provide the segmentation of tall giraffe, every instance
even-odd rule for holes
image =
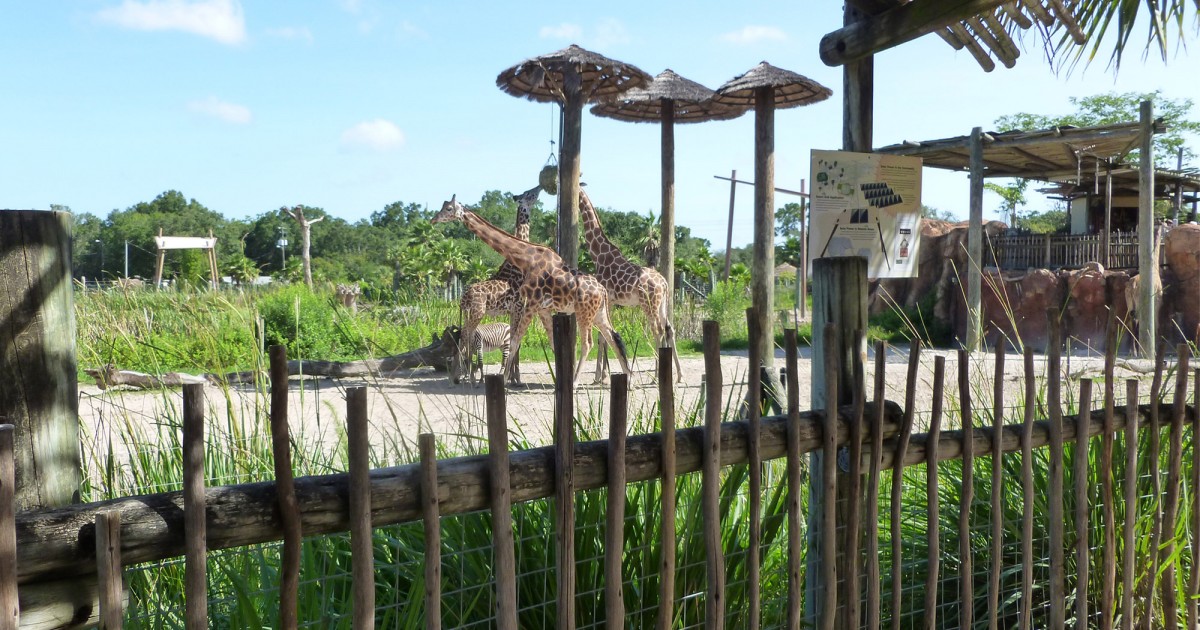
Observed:
[[[485,316],[508,316],[515,307],[518,289],[523,279],[522,271],[505,259],[500,267],[489,279],[469,285],[464,291],[460,300],[460,316],[463,323],[456,365],[452,366],[451,377],[454,384],[459,382],[469,357],[469,341]],[[513,235],[517,238],[526,241],[530,240],[530,227],[531,209],[537,201],[541,189],[539,185],[511,198],[517,203],[517,213]],[[551,329],[548,313],[542,314],[541,319],[548,333]],[[470,372],[470,381],[475,384],[474,371]],[[516,368],[516,379],[519,383],[519,362]]]
[[[518,239],[496,227],[474,213],[466,210],[453,196],[431,220],[434,224],[455,221],[461,222],[489,246],[499,253],[521,271],[523,278],[517,292],[517,301],[512,314],[510,354],[504,373],[519,384],[519,377],[512,368],[519,362],[519,347],[533,316],[558,312],[576,314],[581,350],[574,374],[578,374],[593,342],[590,333],[593,324],[599,329],[603,338],[616,349],[624,372],[629,373],[624,342],[611,325],[608,315],[608,295],[602,283],[594,277],[567,266],[559,255],[549,248]]]
[[[675,337],[668,310],[668,285],[664,277],[656,269],[632,264],[604,234],[598,215],[586,192],[581,187],[579,195],[580,216],[584,224],[584,239],[595,265],[595,275],[601,281],[608,292],[610,306],[640,306],[645,314],[647,325],[658,347],[668,346],[672,349],[677,381],[682,377],[680,364],[675,346]],[[597,357],[597,379],[601,378],[601,357]]]

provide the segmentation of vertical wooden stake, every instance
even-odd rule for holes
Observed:
[[[1123,525],[1123,542],[1121,626],[1122,630],[1134,630],[1134,593],[1137,568],[1135,551],[1136,547],[1136,539],[1135,532],[1138,501],[1138,430],[1140,422],[1138,380],[1129,378],[1126,382],[1126,402],[1124,440],[1125,464],[1123,494],[1125,507]]]
[[[428,433],[423,433],[418,435],[418,446],[420,459],[421,505],[424,535],[425,595],[424,603],[426,616],[425,627],[429,630],[441,629],[441,557],[440,504],[435,435]],[[500,588],[504,577],[497,560],[496,575],[497,587]],[[500,378],[493,374],[490,378]]]
[[[1110,310],[1106,331],[1106,348],[1104,370],[1104,401],[1100,464],[1100,478],[1103,526],[1102,562],[1101,573],[1101,610],[1100,625],[1103,630],[1112,629],[1115,610],[1116,563],[1116,538],[1113,454],[1115,435],[1115,386],[1114,377],[1116,346],[1116,324],[1115,311]],[[1136,503],[1131,503],[1129,508],[1136,510]]]
[[[960,627],[964,630],[970,630],[973,625],[973,605],[967,605],[974,598],[973,577],[973,559],[971,540],[971,509],[974,497],[974,441],[973,412],[970,388],[970,357],[966,349],[959,349],[958,354],[958,383],[959,387],[962,454],[962,487],[960,499],[958,528],[960,571],[959,580],[960,586],[959,597],[962,604],[960,611]]]
[[[347,432],[349,475],[349,512],[351,547],[353,595],[353,629],[360,630],[374,628],[375,619],[375,592],[371,508],[371,501],[367,396],[366,387],[359,386],[347,388]]]
[[[1193,419],[1191,427],[1192,467],[1189,482],[1192,492],[1192,519],[1190,524],[1191,540],[1190,556],[1191,568],[1188,585],[1188,625],[1194,629],[1200,621],[1200,613],[1197,609],[1197,598],[1200,594],[1200,367],[1194,371],[1193,395]]]
[[[1063,456],[1061,374],[1061,331],[1060,314],[1056,308],[1047,309],[1047,315],[1050,326],[1050,338],[1048,352],[1047,392],[1049,411],[1049,492],[1048,503],[1050,558],[1050,628],[1063,628],[1065,624],[1065,613],[1064,510],[1063,495],[1064,483]]]
[[[732,236],[736,195],[736,189],[737,183],[736,170],[732,170],[730,178],[730,191],[727,236],[723,276],[723,280],[729,280],[731,269],[732,241]]]
[[[761,420],[762,400],[761,396],[762,388],[761,372],[763,368],[762,343],[763,329],[756,308],[748,308],[746,313],[749,341],[748,363],[747,422],[748,457],[748,491],[749,507],[748,511],[747,586],[747,613],[749,630],[758,630],[760,622],[761,590],[760,577],[761,557],[761,456],[759,452],[759,435]],[[660,630],[669,630],[664,627]]]
[[[703,438],[702,493],[703,532],[706,561],[707,586],[704,628],[719,630],[724,630],[725,592],[725,574],[721,534],[720,501],[720,457],[723,378],[720,363],[720,335],[718,322],[706,319],[702,324],[705,365],[705,428]]]
[[[913,339],[910,343],[908,368],[905,389],[905,407],[893,461],[898,463],[893,469],[890,501],[891,553],[892,583],[891,592],[892,630],[900,630],[901,624],[900,612],[903,581],[902,574],[903,569],[901,524],[903,495],[903,463],[911,438],[915,413],[915,397],[921,350],[921,343],[919,339]]]
[[[1003,341],[996,343],[993,389],[991,480],[991,552],[989,580],[988,613],[988,630],[999,630],[999,613],[1001,578],[1003,568],[1004,516],[1003,472],[1004,392],[1005,358],[1005,345]]]
[[[607,503],[604,560],[606,627],[615,630],[625,628],[622,563],[624,546],[623,530],[625,517],[626,483],[625,455],[628,409],[628,374],[612,374],[609,425]],[[671,349],[665,348],[659,350],[660,387],[671,388]],[[670,628],[673,594],[673,587],[667,600],[660,597],[660,626]],[[663,532],[664,543],[669,538],[674,548],[674,508],[672,500],[671,518],[672,524],[670,533]],[[666,459],[665,432],[667,419],[664,411],[664,463]],[[665,559],[662,564],[662,575],[668,570],[668,563]],[[665,365],[668,378],[663,381],[661,374]],[[673,572],[674,559],[672,554],[669,570]],[[667,511],[664,489],[664,516]],[[673,469],[670,486],[674,486]],[[672,443],[672,468],[674,468],[673,447]],[[664,557],[668,551],[664,545]]]
[[[854,406],[849,428],[849,462],[847,498],[847,514],[844,551],[845,609],[845,628],[860,628],[861,613],[860,544],[862,533],[861,511],[862,501],[862,477],[861,473],[863,430],[865,419],[865,408],[866,388],[862,356],[855,355],[853,364],[854,382]],[[865,345],[865,334],[862,328],[854,332],[855,347]]]
[[[1079,406],[1074,457],[1074,490],[1076,538],[1076,569],[1077,573],[1076,594],[1076,627],[1085,628],[1088,624],[1088,595],[1090,544],[1088,533],[1090,503],[1088,495],[1088,475],[1093,382],[1088,377],[1080,381]]]
[[[1023,501],[1022,516],[1021,557],[1022,561],[1021,580],[1021,618],[1020,629],[1025,630],[1032,630],[1032,594],[1033,566],[1036,560],[1033,555],[1033,523],[1034,503],[1032,437],[1036,409],[1037,395],[1033,351],[1031,347],[1026,344],[1023,355],[1024,395],[1024,409],[1022,431],[1022,463],[1021,480]]]
[[[15,472],[14,449],[14,426],[10,424],[0,424],[0,630],[15,630],[19,625],[16,534],[15,529]]]
[[[555,517],[557,560],[557,629],[572,630],[575,626],[575,574],[574,535],[575,520],[574,507],[574,450],[575,446],[574,423],[573,355],[575,350],[574,316],[561,314],[553,316],[553,328],[556,365],[554,433],[556,482]]]
[[[1160,408],[1164,360],[1165,344],[1158,344],[1154,360],[1154,372],[1150,388],[1149,427],[1150,437],[1148,447],[1147,460],[1152,489],[1151,500],[1150,562],[1147,569],[1147,575],[1144,581],[1145,595],[1144,609],[1146,613],[1145,623],[1150,627],[1154,627],[1154,602],[1158,591],[1161,537],[1163,529],[1163,489],[1159,466],[1161,454],[1161,427]]]
[[[490,487],[490,504],[492,515],[492,541],[495,557],[497,616],[497,630],[518,630],[518,617],[517,578],[512,518],[508,428],[506,410],[506,398],[503,375],[495,374],[484,377],[488,428]]]
[[[1183,435],[1186,406],[1189,348],[1184,342],[1177,345],[1176,381],[1170,428],[1168,473],[1163,524],[1162,558],[1165,565],[1163,569],[1162,594],[1164,617],[1170,627],[1177,627],[1179,618],[1176,575],[1179,560],[1175,553],[1177,522],[1180,502]]]
[[[673,626],[676,563],[676,466],[674,380],[672,370],[672,347],[659,348],[658,377],[662,440],[662,492],[661,521],[662,551],[660,569],[659,629],[668,630]],[[626,405],[628,385],[626,378],[620,381],[622,388],[618,395],[618,382],[614,379],[612,408],[614,423],[616,419],[618,397],[622,406]],[[622,515],[625,492],[623,470],[620,492],[622,501]],[[623,618],[610,627],[623,628]],[[622,432],[626,425],[622,417]],[[617,570],[619,575],[620,564],[618,559]],[[625,455],[622,450],[622,467]],[[620,441],[624,444],[623,434]]]
[[[279,624],[283,630],[294,630],[298,625],[298,592],[302,534],[300,513],[295,491],[290,449],[290,437],[288,413],[288,375],[286,346],[274,345],[269,348],[271,397],[270,402],[270,426],[277,498],[283,532],[279,605]]]
[[[123,566],[121,560],[121,543],[120,534],[121,518],[119,510],[105,510],[97,513],[95,523],[96,538],[97,568],[100,602],[100,628],[104,630],[118,630],[123,627],[124,610],[123,605]]]
[[[838,599],[836,549],[837,446],[838,410],[838,378],[827,378],[825,384],[825,395],[822,432],[822,508],[820,525],[821,537],[820,573],[823,590],[821,594],[820,630],[834,630],[835,626]],[[839,357],[837,352],[830,351],[824,354],[824,370],[827,375],[836,375],[839,371]],[[837,324],[827,323],[823,331],[826,348],[836,348],[838,335]]]
[[[881,580],[879,550],[879,489],[883,450],[883,435],[884,409],[886,393],[886,358],[888,347],[887,342],[879,341],[875,349],[876,360],[874,379],[874,410],[870,431],[871,440],[868,490],[866,502],[867,512],[865,520],[868,528],[866,556],[868,560],[866,580],[867,584],[867,606],[866,615],[868,630],[879,630],[881,623]]]
[[[927,533],[928,559],[927,578],[925,588],[925,607],[924,630],[936,630],[937,626],[938,585],[940,566],[940,508],[938,478],[938,449],[940,441],[942,414],[943,409],[945,360],[943,356],[936,356],[934,378],[932,411],[929,430],[926,437],[927,469]]]
[[[802,588],[801,579],[803,542],[801,516],[801,486],[803,482],[800,465],[801,445],[798,424],[800,420],[797,335],[795,327],[784,330],[785,338],[787,410],[788,414],[786,460],[788,491],[787,507],[788,521],[788,579],[786,629],[791,630],[800,630],[802,621]]]
[[[200,384],[183,386],[183,433],[182,442],[184,466],[184,482],[183,486],[185,531],[185,627],[189,630],[201,630],[208,627],[207,597],[206,538],[206,505],[204,467],[204,386]]]

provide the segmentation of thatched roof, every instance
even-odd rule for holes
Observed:
[[[629,90],[616,99],[595,105],[591,110],[593,114],[629,122],[662,122],[664,107],[669,105],[674,113],[674,122],[685,123],[732,119],[742,115],[747,109],[740,107],[732,107],[718,104],[713,101],[714,91],[700,84],[680,76],[668,68],[658,75],[646,86]]]
[[[496,79],[497,86],[508,94],[540,102],[564,102],[564,78],[573,72],[579,72],[584,102],[594,102],[612,98],[629,89],[641,86],[650,81],[649,75],[636,67],[584,49],[574,44],[562,50],[526,60],[501,72]]]
[[[774,88],[775,108],[785,108],[801,106],[825,100],[831,96],[831,90],[817,82],[794,72],[775,67],[763,61],[752,69],[728,81],[717,90],[714,100],[721,104],[735,107],[750,108],[754,106],[756,89],[764,87]]]

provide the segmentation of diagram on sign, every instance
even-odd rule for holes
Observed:
[[[867,259],[869,278],[915,277],[919,233],[921,160],[909,157],[814,150],[812,156],[811,226],[809,248],[812,257],[857,256]]]

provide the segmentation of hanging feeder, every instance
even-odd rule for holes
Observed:
[[[557,163],[547,163],[540,171],[538,180],[541,187],[544,191],[551,195],[556,195],[558,187],[558,167]]]

